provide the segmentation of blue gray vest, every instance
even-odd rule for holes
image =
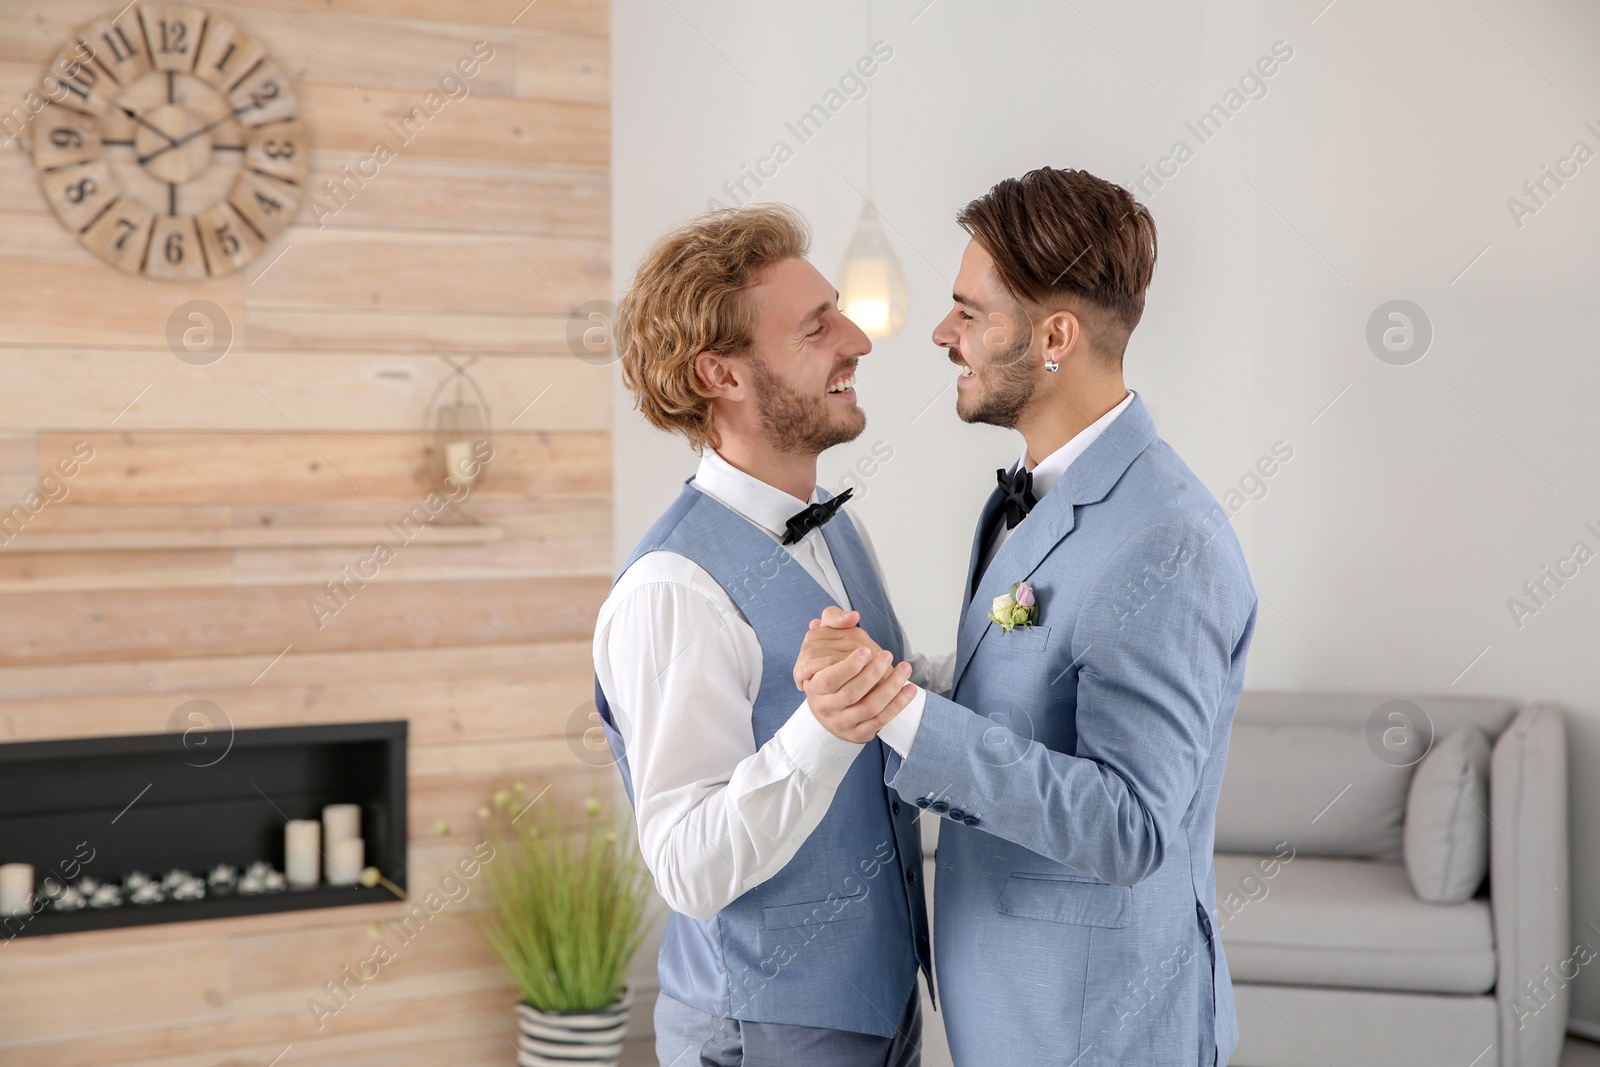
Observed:
[[[930,968],[916,807],[901,801],[883,785],[885,749],[876,739],[865,746],[845,776],[824,819],[783,869],[705,921],[670,913],[659,957],[660,988],[674,999],[712,1015],[752,1022],[792,1024],[894,1037],[896,1023],[915,989],[916,970]],[[707,571],[729,595],[759,638],[764,672],[752,716],[753,741],[759,749],[789,719],[801,701],[791,675],[808,623],[834,600],[771,535],[687,483],[679,497],[638,543],[622,571],[648,552],[664,549],[685,556]],[[841,512],[823,528],[824,539],[863,628],[899,660],[904,642],[901,629],[849,517]],[[634,788],[621,737],[598,684],[595,701],[630,799]]]

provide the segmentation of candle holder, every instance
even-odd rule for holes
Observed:
[[[166,895],[160,885],[154,882],[148,880],[133,889],[129,897],[133,903],[143,905],[158,903],[164,900]]]
[[[97,886],[88,897],[88,903],[91,908],[101,909],[117,907],[122,904],[122,894],[117,886],[109,884],[103,884]]]
[[[452,370],[439,384],[430,400],[429,411],[434,430],[432,457],[435,475],[446,489],[457,487],[470,490],[483,477],[493,452],[488,401],[480,386],[467,370],[478,357],[459,363],[447,356],[440,357]],[[442,394],[449,385],[454,385],[453,401],[442,400]]]
[[[192,876],[173,886],[171,891],[172,899],[178,901],[190,901],[202,899],[206,896],[206,885],[198,878]]]
[[[229,864],[218,864],[212,868],[207,877],[206,882],[211,892],[217,895],[226,895],[236,892],[239,876],[237,869]]]
[[[74,886],[65,886],[61,894],[51,900],[51,907],[53,911],[63,912],[78,911],[87,906],[85,895]]]

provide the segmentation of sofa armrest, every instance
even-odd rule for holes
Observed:
[[[1549,705],[1522,708],[1494,744],[1490,776],[1490,885],[1498,961],[1496,995],[1499,1017],[1501,1067],[1558,1067],[1568,1020],[1570,979],[1582,961],[1573,960],[1573,945],[1570,939],[1567,762],[1564,722],[1560,712]]]

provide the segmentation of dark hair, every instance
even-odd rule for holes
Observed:
[[[1118,359],[1129,335],[1142,318],[1145,292],[1152,279],[1157,256],[1157,235],[1152,215],[1126,189],[1084,171],[1043,167],[1002,181],[964,207],[957,216],[958,223],[991,255],[1001,282],[1014,297],[1040,307],[1069,295],[1103,312],[1104,323],[1086,323],[1092,333],[1113,334],[1094,338],[1097,347]]]

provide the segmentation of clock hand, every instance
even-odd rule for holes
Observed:
[[[177,148],[202,135],[209,132],[234,119],[250,108],[247,106],[236,109],[220,118],[197,129],[175,140],[168,138],[170,142],[167,146],[160,148],[147,155],[138,157],[136,162],[142,166],[161,155],[173,149]]]
[[[175,147],[179,142],[175,141],[172,137],[145,119],[131,108],[120,104],[112,103],[113,107],[135,122],[154,132],[169,143],[169,146]]]

